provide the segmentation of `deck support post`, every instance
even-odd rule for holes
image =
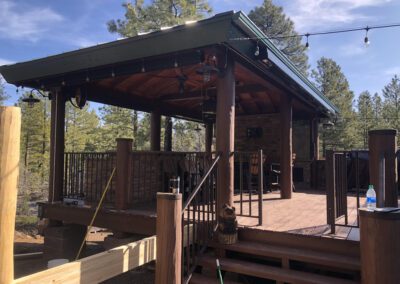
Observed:
[[[51,117],[50,150],[50,166],[49,189],[49,202],[56,202],[62,199],[63,182],[64,166],[64,146],[65,138],[64,140],[65,132],[65,97],[61,90],[56,90],[53,94],[51,101]]]
[[[155,283],[158,284],[166,283],[177,284],[181,284],[182,268],[181,256],[182,248],[182,194],[164,193],[159,192],[157,195],[157,210],[156,233],[157,234],[156,269]]]
[[[228,57],[224,73],[217,79],[217,103],[216,126],[216,151],[222,154],[218,164],[217,177],[217,218],[219,218],[223,205],[226,204],[233,206],[234,178],[234,158],[233,154],[234,150],[235,111],[235,86],[234,63],[232,58]]]
[[[318,123],[318,118],[314,118],[310,120],[310,155],[311,161],[319,160],[319,142]]]
[[[369,131],[369,167],[370,183],[374,185],[377,197],[377,207],[398,207],[397,194],[398,189],[397,188],[398,179],[397,174],[397,166],[396,155],[397,141],[396,136],[398,132],[394,129],[385,129],[381,130],[375,130]]]
[[[14,279],[14,239],[15,221],[17,198],[17,184],[19,172],[20,144],[21,118],[21,112],[20,108],[14,107],[0,107],[0,283],[7,284],[11,284]]]
[[[208,155],[211,154],[212,150],[212,146],[213,130],[213,125],[212,123],[208,123],[206,124],[205,133],[205,151]]]
[[[123,210],[128,208],[129,195],[129,188],[131,183],[132,169],[132,146],[133,140],[128,138],[117,138],[116,165],[116,183],[115,202],[115,206],[117,210]]]
[[[293,164],[292,149],[292,96],[283,94],[280,98],[280,111],[281,133],[280,163],[281,175],[280,173],[281,198],[286,199],[291,199],[292,195],[293,183],[292,162]]]
[[[400,234],[400,212],[394,212],[390,213],[384,212],[374,212],[364,208],[359,209],[360,223],[360,239],[361,273],[361,283],[369,284],[388,283],[400,283],[400,257],[400,246],[398,243],[398,237]]]
[[[165,126],[164,137],[164,151],[168,152],[172,151],[172,139],[173,125],[172,118],[170,117],[165,117],[165,121],[164,126]]]
[[[150,139],[150,147],[151,151],[160,151],[160,145],[161,141],[160,137],[161,133],[161,116],[159,112],[160,111],[154,110],[156,111],[151,112],[150,131],[151,132]]]

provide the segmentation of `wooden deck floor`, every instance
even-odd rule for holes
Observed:
[[[316,235],[323,236],[346,239],[358,240],[357,229],[351,229],[347,227],[337,227],[335,236],[330,234],[330,229],[327,225],[326,208],[326,196],[324,192],[308,191],[294,192],[292,198],[288,200],[280,199],[280,195],[279,191],[271,193],[267,193],[263,195],[263,226],[258,226],[258,219],[246,217],[238,217],[239,225],[256,228],[262,230],[267,230],[287,232],[310,235]],[[355,224],[357,219],[356,201],[356,197],[350,196],[348,199],[349,224]],[[252,202],[252,212],[258,212],[258,202]],[[248,213],[249,206],[244,205],[243,210],[244,214]],[[235,204],[238,208],[239,195],[235,195]],[[361,205],[366,201],[361,197]],[[344,223],[343,219],[338,223]]]

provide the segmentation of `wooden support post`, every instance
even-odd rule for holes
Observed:
[[[262,149],[259,150],[258,159],[258,194],[259,202],[258,206],[259,222],[260,227],[263,223],[263,202],[264,182],[264,171],[263,167],[264,161],[263,153]]]
[[[319,160],[319,142],[318,123],[318,119],[316,118],[314,118],[310,120],[310,160],[312,161]]]
[[[326,171],[326,180],[327,202],[327,224],[331,226],[331,233],[334,234],[335,232],[336,206],[336,200],[335,189],[336,185],[335,174],[335,161],[334,152],[331,150],[327,150],[326,153],[325,169]]]
[[[17,198],[17,186],[19,170],[20,144],[21,116],[20,108],[14,107],[0,107],[0,283],[5,284],[11,284],[14,279],[14,239],[15,221]]]
[[[400,246],[398,238],[400,234],[400,211],[389,213],[368,211],[370,210],[363,208],[359,210],[360,220],[360,243],[362,283],[368,284],[389,283],[400,283]]]
[[[369,165],[370,183],[373,184],[377,195],[377,207],[398,207],[397,194],[398,189],[397,188],[398,181],[396,156],[397,144],[397,138],[396,140],[397,131],[393,129],[386,129],[382,130],[375,130],[369,131]],[[382,184],[379,177],[382,170],[381,160],[385,159],[384,170],[384,188],[382,188]]]
[[[216,150],[221,153],[221,157],[219,161],[217,175],[217,216],[219,217],[223,205],[226,204],[233,206],[234,178],[234,158],[233,154],[234,148],[235,111],[235,86],[234,63],[232,58],[228,58],[227,66],[223,75],[218,78],[217,83],[217,103],[216,126]]]
[[[160,151],[160,147],[161,123],[161,116],[159,112],[154,110],[151,114],[150,130],[151,134],[150,141],[150,145],[151,151]]]
[[[212,152],[212,147],[213,129],[213,125],[212,123],[208,123],[206,124],[205,133],[205,151],[208,155],[209,154]]]
[[[126,138],[117,138],[116,167],[116,183],[115,202],[115,206],[117,210],[123,210],[128,208],[129,196],[129,189],[131,184],[132,168],[132,146],[133,140]]]
[[[156,275],[155,280],[156,284],[168,283],[175,284],[181,284],[182,267],[181,267],[182,237],[182,194],[164,193],[159,192],[157,195],[157,219],[156,223],[157,241]]]
[[[165,121],[164,142],[164,151],[168,151],[168,152],[172,151],[172,139],[173,125],[172,118],[170,117],[165,117]]]
[[[63,183],[64,165],[64,146],[65,124],[65,98],[60,90],[53,93],[53,97],[51,101],[51,122],[50,145],[50,167],[49,190],[49,202],[53,202],[60,201],[62,198]]]
[[[286,199],[291,199],[292,195],[293,182],[292,163],[293,158],[292,155],[292,99],[290,95],[282,95],[280,98],[280,112],[281,134],[281,144],[280,163],[281,175],[280,173],[281,194],[281,198]]]

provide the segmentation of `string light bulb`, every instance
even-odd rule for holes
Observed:
[[[309,38],[310,34],[308,33],[304,36],[306,36],[306,42],[305,46],[308,51],[310,48],[309,42]]]
[[[141,72],[143,73],[147,72],[146,71],[144,64],[144,60],[142,63]]]
[[[177,68],[179,65],[177,59],[175,58],[174,64],[174,68]]]
[[[258,43],[258,40],[257,43],[256,48],[254,54],[257,58],[260,54],[260,51]]]
[[[111,72],[111,77],[114,78],[115,77],[115,73],[113,68]]]
[[[370,42],[368,36],[368,32],[370,28],[367,26],[365,30],[366,30],[366,35],[364,39],[364,43],[367,48],[370,44]]]

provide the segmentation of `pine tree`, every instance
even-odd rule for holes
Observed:
[[[124,37],[131,37],[136,35],[141,32],[146,32],[158,30],[163,26],[171,26],[185,23],[185,21],[202,19],[212,11],[207,1],[203,0],[153,0],[149,3],[145,4],[143,0],[137,0],[133,3],[124,3],[123,6],[125,10],[125,19],[112,20],[108,22],[108,28],[111,33],[116,33]],[[137,119],[133,118],[133,129],[136,129],[132,137],[134,138],[133,149],[145,149],[149,147],[148,138],[149,121],[148,116],[143,116],[143,120],[140,121],[141,127],[139,127]],[[171,117],[164,117],[163,122],[164,126],[162,130],[164,139],[164,150],[170,149],[170,145],[168,145],[168,141],[172,140],[173,125]],[[103,122],[106,129],[111,130],[112,126],[107,126],[108,122],[117,125],[118,115],[110,114],[115,108],[110,108],[107,116],[107,120]],[[186,122],[181,121],[177,128],[179,133],[190,132],[193,128],[191,124],[185,125]],[[126,128],[128,118],[125,116],[125,121],[119,120],[121,128]],[[177,135],[176,139],[180,139]],[[115,121],[112,120],[115,116]],[[144,130],[140,130],[142,127]]]
[[[86,104],[83,109],[79,109],[73,106],[69,103],[66,104],[65,127],[66,131],[65,136],[65,151],[68,152],[93,151],[97,150],[98,135],[99,119],[95,111],[90,109],[89,104]]]
[[[36,194],[44,195],[47,189],[49,165],[49,147],[50,125],[50,104],[44,99],[30,107],[27,103],[22,102],[22,97],[28,96],[30,94],[28,93],[22,95],[17,104],[21,109],[22,116],[21,127],[21,167],[20,192],[29,196]]]
[[[277,6],[272,3],[272,0],[264,0],[262,5],[251,10],[248,15],[251,20],[260,28],[285,55],[297,66],[299,70],[306,74],[308,70],[308,57],[306,53],[306,47],[301,42],[301,37],[295,37],[275,38],[278,37],[293,35],[297,35],[293,21],[288,17],[285,14],[282,7]]]
[[[359,143],[358,147],[362,147],[367,150],[368,146],[368,131],[375,127],[376,119],[375,121],[373,100],[370,93],[367,91],[363,91],[359,96],[357,102],[357,106],[358,114],[357,118],[358,124],[357,131],[360,138],[359,141],[363,141],[363,143]]]
[[[0,74],[0,105],[4,105],[5,101],[10,97],[6,94],[4,87],[4,84],[1,76]]]
[[[387,126],[399,130],[400,128],[400,108],[399,110],[400,104],[400,79],[396,74],[391,80],[389,84],[386,85],[382,91],[382,94],[384,98],[383,107],[383,120]]]
[[[152,0],[149,5],[145,5],[143,0],[136,0],[135,3],[124,3],[123,6],[125,10],[125,19],[112,20],[108,22],[108,28],[110,32],[120,34],[121,36],[128,37],[134,36],[141,32],[145,32],[158,30],[163,26],[169,26],[181,24],[188,20],[194,20],[201,19],[212,11],[207,1],[199,0]]]
[[[331,59],[322,57],[317,63],[317,69],[312,71],[311,77],[313,78],[316,85],[323,94],[338,107],[340,114],[333,129],[325,130],[322,131],[322,136],[326,143],[327,144],[335,148],[344,149],[349,149],[354,148],[357,143],[357,134],[355,130],[356,126],[355,112],[353,111],[352,106],[354,95],[350,89],[349,84],[339,65]]]

